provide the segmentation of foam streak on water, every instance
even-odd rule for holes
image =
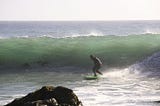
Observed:
[[[65,86],[74,90],[74,92],[78,95],[79,99],[83,102],[84,106],[138,106],[157,106],[159,105],[153,102],[159,100],[160,100],[160,89],[159,91],[160,82],[158,79],[152,78],[148,78],[145,76],[138,74],[132,73],[127,69],[120,69],[122,70],[114,69],[110,69],[105,72],[103,71],[104,74],[100,79],[96,80],[85,80],[83,79],[86,74],[74,73],[54,72],[48,71],[44,72],[37,72],[10,74],[1,75],[0,80],[1,80],[0,91],[0,96],[1,100],[0,101],[1,105],[3,105],[9,102],[18,97],[20,97],[34,91],[44,85],[51,85],[56,86],[60,85]]]
[[[114,72],[107,72],[100,80],[94,81],[86,81],[82,82],[88,84],[86,85],[88,86],[76,88],[77,91],[76,91],[82,100],[83,101],[84,101],[85,106],[154,106],[152,105],[156,106],[157,105],[153,103],[153,101],[160,100],[160,96],[159,83],[160,81],[156,80],[156,79],[141,77],[134,74],[129,74],[128,71],[124,70],[119,71],[115,71],[111,70]]]

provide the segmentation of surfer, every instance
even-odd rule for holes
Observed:
[[[93,60],[94,64],[93,69],[92,69],[95,77],[96,76],[97,76],[96,72],[102,75],[104,75],[98,70],[101,68],[102,64],[101,60],[99,58],[92,55],[90,55],[90,58]]]

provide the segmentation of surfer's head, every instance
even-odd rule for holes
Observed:
[[[90,58],[93,59],[95,57],[92,55],[90,55]]]

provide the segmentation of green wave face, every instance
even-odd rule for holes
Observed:
[[[103,64],[112,67],[119,66],[121,67],[133,64],[137,61],[139,61],[145,58],[155,52],[159,51],[160,49],[160,35],[157,35],[147,34],[145,35],[141,35],[119,36],[100,36],[95,37],[91,36],[87,37],[63,38],[49,38],[45,37],[33,38],[17,38],[1,39],[0,42],[0,66],[3,67],[15,66],[16,67],[22,66],[26,64],[33,65],[41,65],[48,64],[53,66],[54,67],[70,66],[87,67],[92,65],[92,63],[89,57],[90,53],[98,57],[102,60]]]

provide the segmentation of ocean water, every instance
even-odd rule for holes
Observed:
[[[85,106],[159,106],[159,104],[154,101],[160,101],[160,21],[85,21],[41,22],[20,22],[22,21],[14,22],[0,22],[0,106],[2,106],[10,102],[16,98],[21,97],[40,88],[44,85],[63,86],[70,88],[74,91]],[[104,75],[97,80],[84,80],[84,76],[92,74],[92,68],[93,64],[89,57],[90,54],[95,55],[101,59],[103,63],[102,71]]]

